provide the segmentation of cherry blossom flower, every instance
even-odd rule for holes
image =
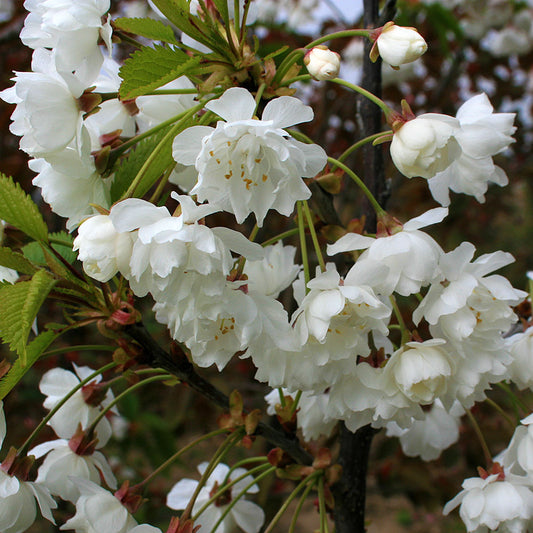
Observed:
[[[340,69],[340,55],[324,46],[318,46],[311,49],[304,57],[304,62],[308,71],[314,79],[321,81],[335,78],[338,76]]]
[[[85,220],[78,229],[78,235],[74,241],[73,246],[74,251],[79,250],[78,259],[83,262],[84,271],[91,277],[102,282],[108,281],[120,271],[127,278],[129,274],[129,264],[135,236],[128,232],[121,233],[116,230],[111,219],[108,215],[97,215]]]
[[[53,495],[57,495],[64,500],[75,503],[80,495],[79,489],[70,476],[86,479],[100,485],[101,474],[109,487],[116,489],[116,480],[103,454],[97,451],[87,454],[76,453],[64,438],[39,444],[28,453],[34,455],[37,459],[46,455],[44,462],[39,468],[36,482],[46,486]]]
[[[253,120],[255,100],[247,90],[242,88],[230,88],[221,97],[206,104],[206,108],[223,118],[215,128],[204,126],[194,126],[185,130],[174,139],[173,156],[176,161],[185,165],[195,165],[198,174],[198,182],[189,193],[197,195],[200,201],[206,200],[224,210],[235,214],[238,223],[242,223],[247,216],[253,212],[260,227],[269,209],[274,209],[288,217],[293,212],[295,201],[310,198],[310,192],[301,177],[313,177],[324,167],[327,158],[323,149],[316,145],[308,145],[290,138],[283,128],[312,120],[314,111],[295,98],[284,96],[271,100],[265,107],[261,120]]]
[[[241,497],[233,506],[216,531],[222,533],[231,533],[239,527],[247,533],[258,533],[264,521],[264,512],[259,506]],[[253,476],[246,476],[231,487],[216,501],[200,514],[194,525],[200,525],[199,533],[209,533],[215,525],[227,507],[253,480]],[[227,465],[219,463],[208,478],[205,485],[201,489],[197,497],[192,510],[193,515],[226,483],[246,473],[246,469],[238,468],[231,471]],[[185,509],[199,482],[191,479],[183,479],[175,484],[167,496],[167,507],[178,510]],[[253,485],[247,489],[245,494],[256,494],[259,490],[258,485]],[[198,466],[199,473],[203,475],[209,463],[205,462]]]
[[[51,509],[55,509],[57,505],[46,488],[40,484],[32,482],[22,481],[16,477],[10,475],[0,468],[0,530],[3,533],[22,533],[28,529],[34,522],[37,514],[36,507],[36,501],[39,506],[42,516],[51,522],[55,524]]]
[[[248,277],[248,286],[249,290],[257,291],[276,299],[280,292],[290,286],[297,276],[301,267],[293,263],[296,252],[295,246],[284,246],[280,240],[275,245],[264,247],[265,258],[260,261],[248,261],[245,263],[244,272]]]
[[[427,113],[406,122],[395,131],[390,148],[390,154],[395,165],[402,174],[409,178],[419,176],[429,179],[447,168],[460,154],[460,147],[454,135],[460,124],[457,119],[443,114]]]
[[[321,436],[329,437],[338,421],[333,418],[329,418],[326,413],[329,396],[327,393],[323,394],[314,394],[304,391],[301,395],[298,403],[297,420],[297,426],[302,432],[306,441],[317,439]],[[276,415],[275,405],[280,403],[279,389],[275,389],[264,397],[268,405],[267,413],[271,415]],[[287,389],[282,389],[283,396],[289,396],[296,397],[296,393],[289,392]]]
[[[52,417],[48,423],[61,439],[71,439],[80,423],[84,430],[93,422],[100,412],[100,407],[87,404],[83,396],[83,390],[80,389],[70,397],[62,407]],[[54,368],[45,373],[41,379],[39,386],[40,391],[47,396],[43,404],[45,408],[52,409],[76,386],[94,371],[88,367],[79,367],[74,364],[75,373],[59,368]],[[111,429],[109,421],[105,417],[97,424],[96,433],[99,442],[97,446],[102,447],[110,439]],[[109,389],[101,406],[107,405],[114,397]],[[98,383],[101,379],[100,375],[90,383]]]
[[[489,383],[494,383],[506,378],[512,360],[508,346],[502,336],[517,319],[511,307],[519,303],[527,294],[514,288],[501,276],[487,274],[514,261],[510,254],[499,252],[483,255],[471,263],[475,250],[474,245],[464,242],[455,250],[442,256],[439,265],[440,275],[430,287],[423,300],[413,314],[413,321],[417,325],[423,317],[429,322],[431,334],[436,338],[445,339],[457,355],[454,359],[456,366],[455,377],[448,382],[448,393],[441,398],[445,405],[451,405],[456,398],[467,408],[485,397],[484,392]]]
[[[525,332],[517,333],[506,339],[506,343],[509,349],[513,360],[508,368],[509,372],[509,379],[521,389],[529,388],[533,388],[533,328],[529,327]]]
[[[7,431],[5,415],[3,405],[3,401],[0,400],[0,449],[1,447]]]
[[[393,23],[387,23],[380,34],[376,41],[376,46],[383,61],[394,67],[414,61],[426,52],[427,48],[427,44],[423,38],[415,28],[397,26]]]
[[[404,454],[410,457],[420,457],[425,461],[430,461],[438,458],[445,449],[459,440],[459,423],[460,415],[465,412],[457,403],[450,412],[444,408],[441,402],[437,399],[428,411],[424,411],[424,418],[420,420],[412,419],[411,425],[406,428],[401,428],[394,422],[387,423],[387,436],[398,437]]]
[[[533,474],[533,415],[530,415],[522,420],[521,424],[517,426],[510,442],[503,454],[502,460],[504,468],[513,474],[521,476],[528,476],[530,487]]]
[[[90,481],[80,478],[72,477],[71,480],[78,488],[80,495],[76,502],[76,514],[60,527],[61,530],[74,530],[78,533],[100,533],[109,531],[115,533],[127,533],[132,529],[137,526],[137,522],[122,504],[119,499],[110,492],[102,488],[98,485]]]
[[[530,528],[533,514],[533,492],[526,485],[526,480],[516,476],[506,475],[504,480],[497,474],[492,474],[485,478],[468,478],[462,483],[463,490],[444,506],[443,514],[447,515],[452,510],[460,504],[460,515],[469,533],[484,533],[488,530],[496,530],[502,533],[520,533],[526,531]]]
[[[59,151],[63,149],[72,142],[81,142],[82,130],[82,112],[78,104],[77,98],[81,96],[84,88],[78,84],[68,84],[63,77],[58,74],[52,62],[51,52],[44,49],[38,49],[33,53],[32,64],[32,72],[19,72],[13,79],[15,85],[1,92],[0,97],[8,103],[17,104],[16,109],[11,116],[12,122],[9,129],[14,135],[21,136],[20,149],[33,156],[38,156]]]
[[[443,252],[440,246],[427,234],[418,230],[424,227],[440,222],[447,215],[448,211],[442,208],[437,208],[428,211],[404,224],[402,230],[387,236],[376,239],[358,234],[350,233],[342,237],[335,243],[327,248],[329,256],[341,252],[366,249],[347,275],[345,282],[349,284],[360,276],[360,269],[367,268],[365,264],[368,260],[377,267],[381,265],[387,267],[388,271],[375,286],[376,292],[389,296],[394,290],[404,296],[416,293],[424,286],[430,283],[438,274],[438,264]]]
[[[448,378],[453,374],[453,363],[450,356],[445,347],[446,341],[439,339],[433,339],[423,342],[408,342],[393,354],[386,366],[386,373],[390,373],[398,388],[411,400],[422,405],[431,403],[446,391]]]
[[[469,99],[459,108],[456,117],[459,122],[459,129],[455,131],[454,136],[458,142],[462,153],[448,167],[429,179],[428,184],[433,197],[440,203],[445,206],[450,203],[449,190],[474,196],[480,203],[485,201],[484,195],[490,182],[503,186],[508,183],[507,176],[501,168],[494,165],[492,157],[506,149],[515,140],[510,136],[517,130],[513,125],[515,113],[495,113],[486,94],[482,93]]]
[[[30,12],[25,21],[21,34],[21,40],[27,46],[34,49],[41,48],[49,48],[54,50],[55,62],[59,71],[69,73],[75,70],[84,71],[84,75],[97,75],[103,58],[98,46],[100,37],[105,41],[109,49],[111,49],[111,27],[108,18],[104,18],[110,7],[110,0],[78,0],[72,3],[61,0],[26,0],[24,4],[25,9]]]

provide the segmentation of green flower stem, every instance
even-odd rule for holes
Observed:
[[[302,391],[300,389],[296,394],[294,401],[291,407],[291,414],[294,414],[296,411],[298,407],[298,405],[302,395]]]
[[[365,195],[374,209],[378,217],[383,216],[385,213],[384,209],[380,206],[378,202],[364,183],[350,168],[340,161],[332,157],[328,157],[328,162],[333,165],[337,166],[343,170],[359,187]]]
[[[30,445],[39,432],[67,401],[79,390],[85,385],[103,373],[117,366],[117,363],[112,362],[103,366],[95,371],[77,385],[51,409],[47,415],[42,420],[25,441],[19,449],[17,455],[22,457],[26,453]]]
[[[200,443],[213,437],[227,432],[226,428],[222,428],[211,432],[193,441],[177,452],[164,462],[151,473],[142,481],[131,488],[136,489],[141,487],[145,485],[150,482],[153,478],[164,470],[186,452]]]
[[[285,501],[271,521],[268,526],[264,531],[264,533],[271,533],[278,522],[289,506],[292,501],[297,497],[299,492],[309,483],[314,486],[317,477],[322,476],[322,471],[315,471],[299,483]]]
[[[232,471],[230,470],[224,483],[222,484],[220,489],[197,511],[191,519],[195,522],[201,514],[225,492],[241,480],[249,476],[267,469],[271,471],[276,469],[269,464],[262,464],[252,469],[232,480],[228,482],[228,477]],[[246,490],[247,490],[256,483],[255,477],[253,482],[247,486]],[[239,501],[236,497],[233,501]]]
[[[299,233],[299,228],[294,228],[282,233],[267,240],[260,244],[264,247],[269,245],[274,244],[279,241],[284,239],[284,238],[293,236]]]
[[[367,144],[382,136],[383,136],[383,131],[375,134],[371,135],[360,140],[355,143],[347,149],[338,157],[338,161],[342,162],[350,155],[355,151],[366,144]],[[335,166],[331,169],[334,170]]]
[[[299,500],[296,508],[294,512],[288,532],[289,533],[295,533],[295,530],[300,513],[309,493],[315,485],[315,483],[309,483],[302,494]]]
[[[126,192],[122,195],[121,200],[132,197],[137,187],[150,166],[155,159],[158,158],[160,153],[168,140],[169,140],[176,136],[181,128],[182,128],[184,123],[198,111],[204,107],[205,102],[197,105],[186,112],[182,119],[177,122],[167,133],[156,146],[145,161],[132,182]]]
[[[151,377],[134,384],[130,387],[125,390],[117,396],[107,405],[100,411],[98,415],[87,429],[88,434],[93,432],[98,424],[110,409],[113,407],[127,395],[144,386],[150,383],[161,381],[168,380],[174,377],[170,374],[164,374]]]
[[[273,79],[271,83],[280,83],[293,65],[305,54],[305,49],[297,49],[291,51],[283,60],[279,66]]]
[[[243,430],[241,429],[229,435],[219,447],[211,459],[206,469],[201,477],[191,498],[186,508],[182,514],[180,519],[183,521],[187,520],[191,515],[196,500],[200,492],[217,465],[222,461],[225,456],[231,449],[234,445],[243,435]]]
[[[234,0],[234,23],[235,31],[236,35],[240,35],[241,28],[240,25],[240,9],[239,0]]]
[[[242,275],[246,262],[246,258],[243,256],[241,256],[238,261],[237,268],[236,278],[238,279]],[[249,239],[249,241],[254,242],[259,230],[257,223],[256,223],[250,234]]]
[[[472,414],[470,410],[466,410],[466,414],[477,437],[483,451],[484,456],[487,467],[489,467],[493,464],[492,458],[492,454],[491,454],[486,441],[484,437],[480,427],[475,418]]]
[[[188,114],[190,110],[186,110],[176,115],[140,134],[136,136],[129,139],[112,151],[113,154],[120,154],[122,153],[142,140],[151,136],[168,126],[175,123],[177,121],[181,120],[184,116]],[[197,106],[193,109],[198,110],[202,108],[202,106]]]
[[[283,393],[283,391],[281,387],[280,387],[276,390],[278,390],[279,400],[280,398],[280,403],[282,407],[286,407],[286,402],[285,397]]]
[[[233,464],[230,469],[226,478],[237,468],[239,468],[243,466],[244,465],[256,463],[266,463],[268,462],[268,458],[264,456],[256,456],[258,457],[254,457],[243,459]]]
[[[500,382],[496,384],[500,389],[507,393],[508,396],[512,399],[514,403],[521,407],[523,411],[527,414],[532,412],[532,410],[519,396],[515,394],[507,383]]]
[[[313,41],[305,46],[305,49],[310,49],[318,45],[331,40],[342,38],[359,36],[368,38],[374,30],[356,29],[346,30],[337,32],[323,36]]]
[[[306,200],[303,200],[303,207],[307,221],[307,223],[315,250],[320,267],[322,272],[325,272],[326,268],[325,262],[320,247],[314,225],[312,218],[312,215]]]
[[[114,352],[116,349],[116,347],[105,345],[75,345],[67,347],[54,349],[46,351],[41,354],[40,358],[52,356],[70,352],[75,351],[105,351]]]
[[[500,405],[490,398],[486,398],[485,401],[494,408],[497,412],[501,414],[509,424],[511,427],[513,432],[514,432],[516,425],[515,421],[510,417]]]
[[[264,478],[271,474],[276,470],[276,466],[272,466],[266,470],[266,471],[259,475],[240,492],[237,496],[233,498],[231,502],[226,508],[214,526],[210,533],[215,533],[218,528],[225,518],[236,504],[246,493],[253,486]]]
[[[256,105],[254,111],[254,115],[256,115],[258,110],[259,105],[264,92],[266,88],[266,83],[262,83],[259,87],[256,93],[255,100]]]
[[[298,220],[298,224],[302,262],[304,270],[305,289],[306,293],[310,290],[306,286],[310,280],[310,273],[305,233],[304,220],[302,209],[302,202],[298,200],[297,204]]]
[[[400,327],[401,333],[401,344],[403,345],[411,339],[411,334],[408,328],[407,328],[395,297],[392,294],[389,298],[393,308],[395,316],[398,321]]]
[[[170,176],[176,165],[175,164],[167,169],[159,181],[156,189],[153,194],[149,200],[150,203],[156,203],[162,195],[164,188],[168,182]]]
[[[296,82],[303,81],[308,81],[313,79],[311,75],[307,74],[303,74],[297,76],[293,78],[291,78],[283,82],[282,86],[289,86],[294,83]]]
[[[327,515],[325,503],[324,486],[324,477],[320,476],[318,483],[318,489],[320,521],[320,533],[329,533],[329,529],[327,519]]]
[[[388,106],[385,102],[376,96],[372,93],[361,87],[339,78],[336,78],[329,81],[348,88],[364,96],[371,101],[377,105],[382,109],[384,113],[386,118],[388,118],[395,111]]]

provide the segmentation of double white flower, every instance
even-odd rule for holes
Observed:
[[[206,108],[225,120],[218,122],[216,128],[205,126],[194,126],[180,133],[173,142],[173,156],[176,161],[185,165],[195,165],[198,175],[198,182],[191,191],[201,201],[206,201],[236,215],[237,223],[242,223],[250,213],[254,213],[260,227],[269,209],[274,209],[288,217],[293,212],[295,201],[309,198],[311,194],[301,177],[313,177],[324,167],[327,157],[323,149],[316,145],[308,145],[290,138],[283,128],[312,120],[314,111],[296,98],[285,96],[271,100],[264,109],[261,120],[253,120],[256,104],[253,96],[244,88],[230,88],[221,97],[206,104]]]

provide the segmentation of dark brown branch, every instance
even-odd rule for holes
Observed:
[[[366,481],[369,456],[372,439],[376,431],[368,424],[352,434],[343,423],[340,430],[340,448],[338,461],[342,468],[342,477],[332,488],[335,500],[334,514],[336,533],[365,533]],[[365,172],[364,182],[383,208],[389,196],[385,179],[382,148],[366,145],[363,154]],[[361,133],[363,138],[381,131],[383,118],[381,110],[366,98],[359,97],[357,104],[358,114],[357,118]],[[377,28],[394,17],[396,0],[387,0],[381,15],[379,11],[379,0],[364,0],[364,24],[366,28]],[[381,59],[373,64],[369,58],[371,43],[366,42],[361,86],[381,98]],[[366,217],[366,229],[370,232],[375,232],[377,220],[374,210],[366,199],[363,205],[363,213]]]
[[[174,375],[181,381],[188,384],[192,388],[214,404],[225,410],[229,409],[229,397],[214,386],[195,371],[194,367],[184,354],[171,354],[166,351],[155,341],[142,324],[134,324],[126,328],[126,333],[143,348],[143,363],[153,367],[163,369]],[[256,430],[256,435],[260,435],[273,445],[281,448],[300,464],[311,464],[313,460],[312,456],[303,449],[296,438],[275,429],[267,424],[260,422]]]

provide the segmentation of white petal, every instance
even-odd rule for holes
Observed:
[[[448,214],[448,209],[444,207],[440,207],[429,210],[421,215],[412,219],[404,224],[404,230],[410,231],[415,230],[431,225],[441,222]]]
[[[262,120],[272,120],[275,127],[280,128],[285,128],[297,124],[313,120],[314,116],[313,109],[296,98],[288,96],[282,96],[272,100],[266,105],[262,115]]]
[[[213,133],[214,128],[207,126],[192,126],[177,135],[174,139],[172,147],[172,157],[179,163],[186,165],[194,165],[203,145],[202,140]]]
[[[243,529],[247,533],[258,533],[258,532],[263,524],[265,517],[263,510],[257,505],[251,502],[241,499],[235,506],[233,510],[233,516],[238,526]]]
[[[208,102],[205,107],[215,113],[228,122],[252,119],[256,105],[254,98],[248,90],[238,87],[234,87],[225,91],[223,95],[219,99]]]

